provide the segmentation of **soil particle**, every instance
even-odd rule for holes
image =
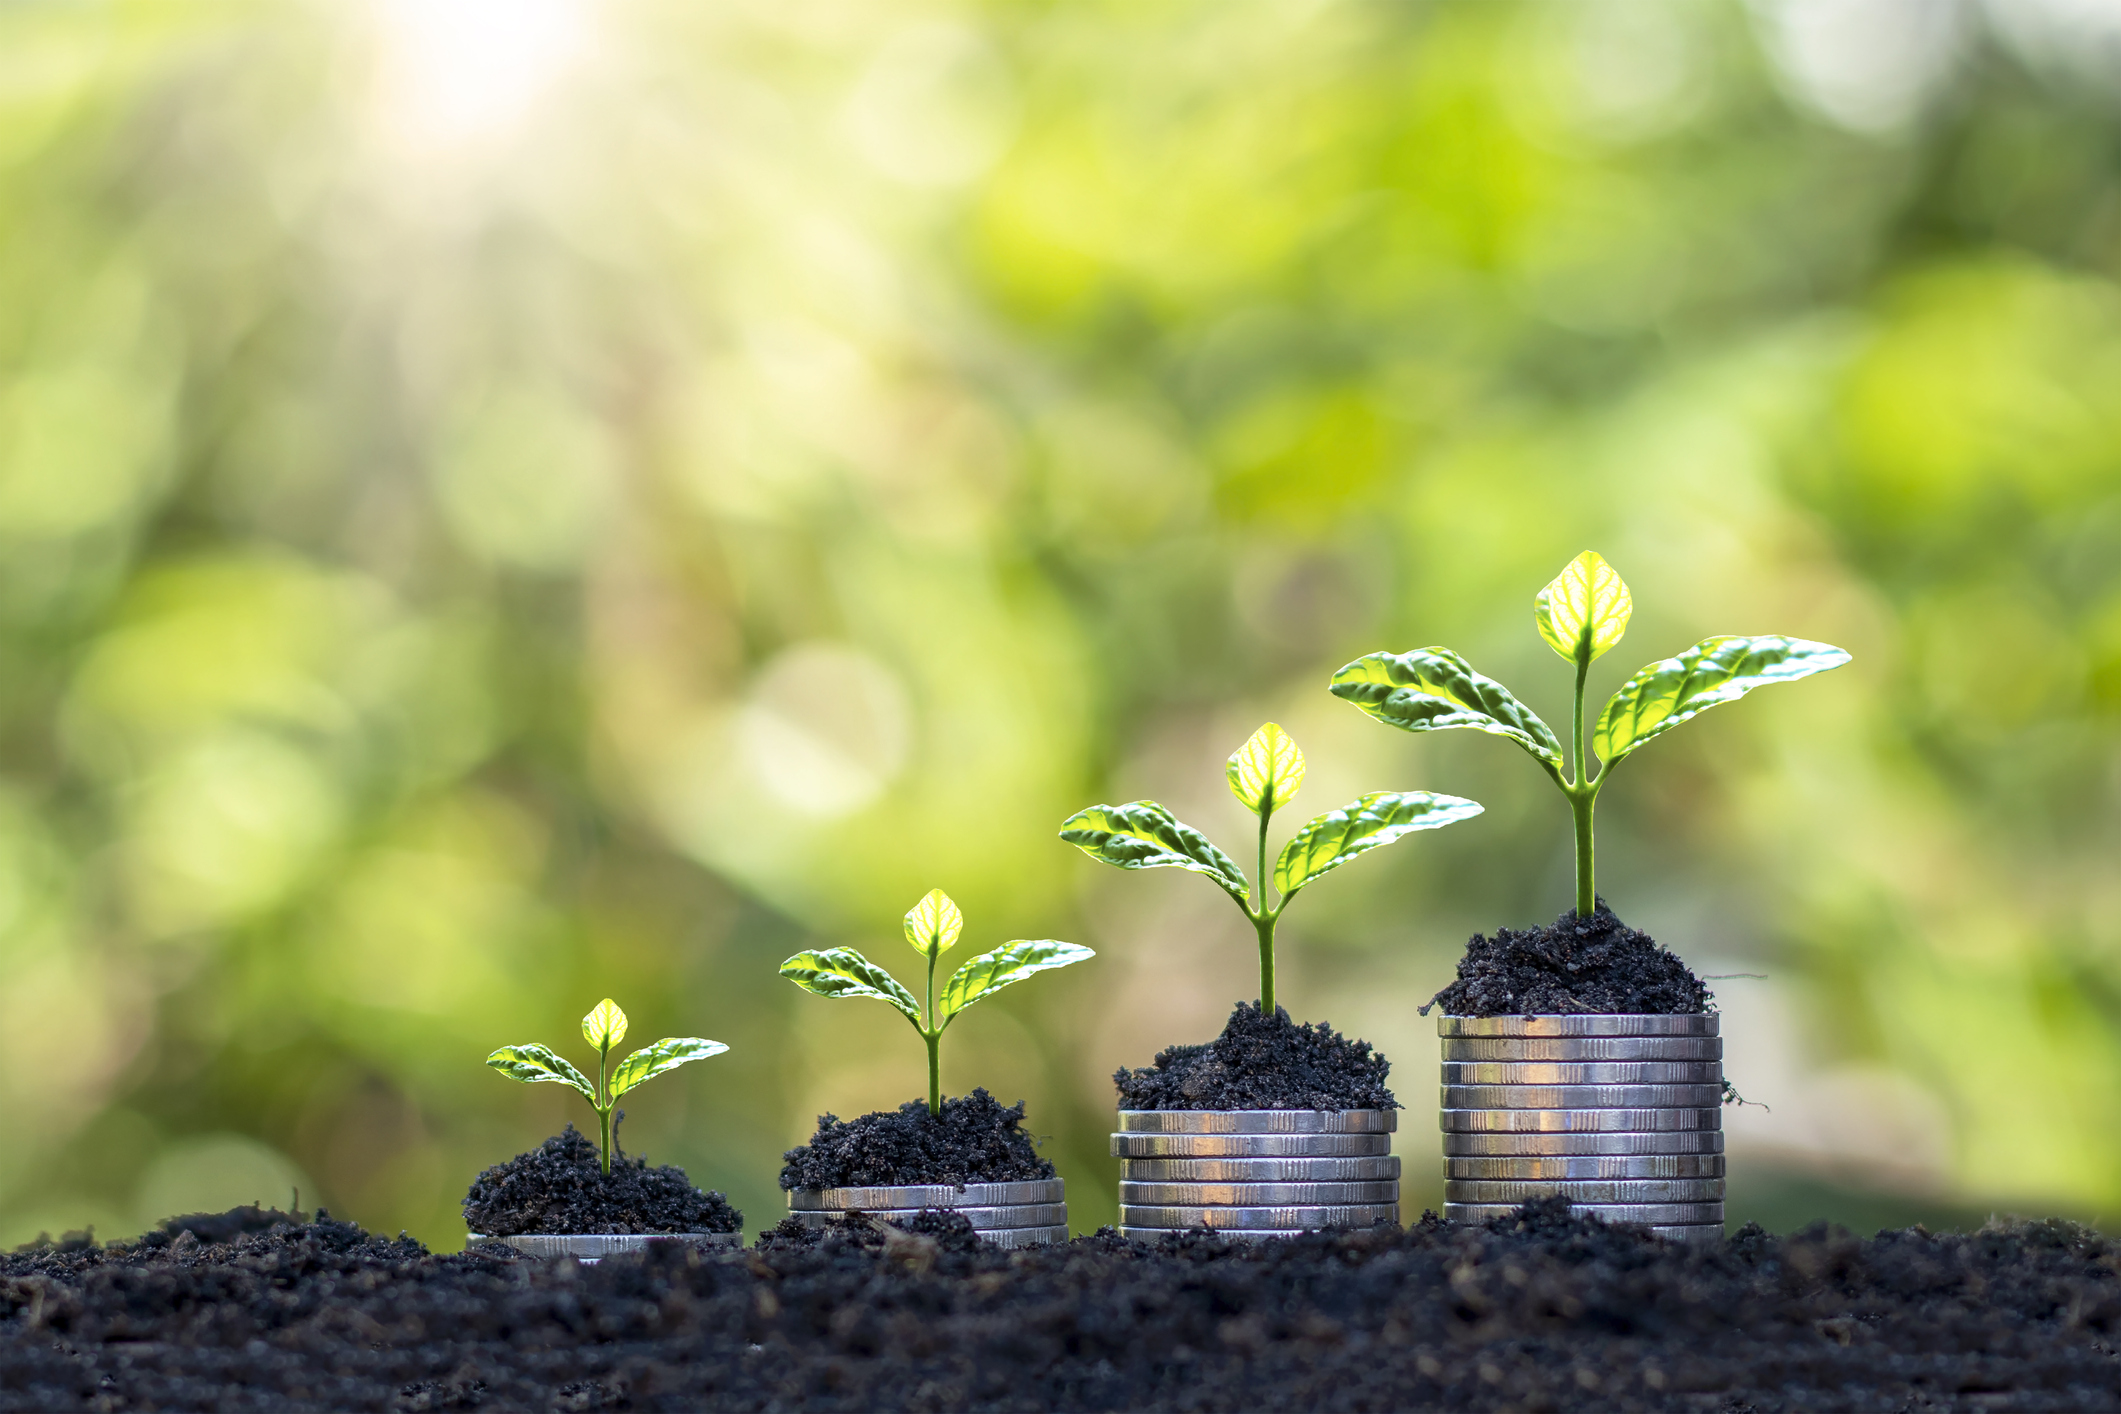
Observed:
[[[1041,1180],[1055,1177],[1054,1165],[1038,1156],[1031,1136],[1019,1128],[1025,1112],[1023,1101],[1005,1108],[981,1087],[967,1096],[944,1099],[940,1115],[930,1115],[925,1101],[910,1101],[893,1111],[876,1111],[847,1122],[822,1114],[811,1142],[786,1152],[779,1183],[783,1189],[863,1186],[930,1185]]]
[[[1423,1015],[1439,1004],[1448,1015],[1489,1016],[1549,1014],[1685,1014],[1714,1010],[1710,992],[1685,964],[1652,938],[1621,923],[1601,900],[1591,918],[1580,918],[1572,908],[1547,927],[1525,930],[1499,929],[1493,938],[1475,934],[1458,966],[1457,979],[1420,1009]]]
[[[2121,1244],[2066,1222],[1997,1222],[1974,1234],[1891,1231],[1867,1240],[1821,1225],[1781,1238],[1747,1226],[1721,1247],[1688,1250],[1576,1217],[1557,1199],[1477,1227],[1437,1221],[1241,1245],[1199,1231],[1141,1245],[1105,1232],[1060,1247],[1008,1253],[978,1245],[958,1214],[926,1214],[894,1229],[856,1218],[816,1234],[778,1229],[754,1251],[722,1254],[669,1246],[588,1265],[472,1254],[438,1256],[325,1219],[238,1219],[213,1243],[184,1226],[162,1243],[44,1245],[0,1258],[0,1412],[65,1409],[280,1411],[451,1409],[805,1411],[1502,1411],[2059,1411],[2121,1408]]]
[[[742,1216],[720,1193],[698,1191],[679,1167],[647,1167],[645,1160],[614,1153],[610,1175],[602,1173],[598,1146],[570,1125],[535,1149],[480,1173],[461,1205],[468,1230],[492,1237],[539,1233],[605,1234],[735,1232],[742,1228]]]
[[[1156,1110],[1311,1109],[1333,1110],[1398,1108],[1398,1103],[1384,1083],[1391,1063],[1363,1041],[1344,1038],[1325,1023],[1295,1024],[1279,1006],[1271,1018],[1263,1015],[1257,1003],[1238,1003],[1220,1037],[1206,1044],[1173,1046],[1156,1055],[1152,1068],[1120,1069],[1114,1076],[1122,1109]]]

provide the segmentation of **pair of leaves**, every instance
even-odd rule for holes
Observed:
[[[721,1054],[729,1048],[723,1043],[696,1037],[668,1037],[632,1053],[609,1075],[609,1099],[613,1101],[648,1079],[688,1063]],[[533,1043],[499,1048],[488,1057],[486,1063],[511,1078],[528,1083],[559,1083],[571,1086],[594,1105],[598,1103],[594,1086],[577,1068],[545,1046]],[[617,1033],[623,1035],[624,1023],[621,1015]]]
[[[1034,974],[1089,959],[1095,952],[1081,945],[1053,940],[1018,940],[966,962],[948,979],[936,1004],[938,1031],[974,1003]],[[889,973],[852,948],[801,951],[782,963],[780,973],[813,994],[836,998],[869,997],[888,1002],[926,1034],[918,1000]]]

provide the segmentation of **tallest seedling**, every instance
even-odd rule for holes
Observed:
[[[1621,640],[1632,611],[1631,595],[1619,575],[1594,552],[1586,551],[1569,564],[1535,599],[1535,622],[1545,642],[1575,668],[1569,762],[1551,729],[1498,683],[1475,672],[1455,651],[1435,646],[1398,654],[1373,653],[1344,666],[1332,679],[1331,691],[1389,725],[1416,732],[1466,727],[1504,736],[1534,758],[1569,800],[1575,825],[1577,914],[1588,918],[1596,909],[1593,815],[1598,795],[1616,766],[1643,744],[1717,704],[1735,700],[1757,687],[1801,678],[1848,663],[1850,654],[1832,645],[1779,636],[1712,636],[1677,656],[1647,665],[1628,679],[1606,704],[1585,747],[1585,688],[1590,665]],[[1595,771],[1586,766],[1591,751],[1600,759]]]

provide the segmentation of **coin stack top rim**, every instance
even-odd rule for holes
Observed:
[[[1283,1134],[1340,1133],[1363,1134],[1388,1133],[1397,1131],[1397,1109],[1301,1110],[1244,1109],[1236,1110],[1122,1110],[1117,1111],[1119,1132],[1146,1134]]]
[[[1065,1202],[1065,1179],[1056,1179],[967,1184],[961,1189],[954,1185],[883,1185],[787,1190],[788,1207],[795,1211],[836,1211],[1008,1206]]]
[[[1482,1017],[1439,1014],[1438,1033],[1441,1037],[1688,1036],[1719,1036],[1720,1015],[1714,1012],[1661,1014],[1638,1013],[1535,1014]]]

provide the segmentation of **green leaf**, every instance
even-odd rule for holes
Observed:
[[[962,913],[956,904],[939,889],[933,889],[904,915],[904,934],[908,943],[925,957],[939,954],[952,946],[958,938],[963,925]]]
[[[1542,638],[1562,657],[1572,662],[1585,652],[1593,662],[1621,640],[1632,612],[1631,596],[1620,576],[1596,552],[1584,551],[1535,597],[1535,620]]]
[[[1018,940],[968,961],[950,977],[938,1002],[939,1013],[945,1021],[988,995],[1042,971],[1066,966],[1094,957],[1092,948],[1054,940]]]
[[[813,994],[833,998],[870,997],[888,1001],[918,1027],[922,1024],[919,1006],[913,995],[885,971],[851,948],[801,952],[782,962],[779,973]]]
[[[609,1081],[610,1095],[615,1099],[647,1079],[691,1062],[715,1056],[728,1050],[727,1045],[716,1041],[692,1037],[669,1037],[634,1052],[621,1062]]]
[[[1454,796],[1422,792],[1376,792],[1309,821],[1284,847],[1275,866],[1275,884],[1285,900],[1311,881],[1360,854],[1392,842],[1411,832],[1438,828],[1482,813],[1483,807],[1476,802]]]
[[[1346,665],[1334,675],[1329,690],[1383,722],[1413,732],[1467,727],[1505,736],[1557,772],[1563,766],[1560,745],[1549,727],[1498,683],[1473,671],[1459,655],[1443,647],[1430,647],[1399,654],[1373,653]]]
[[[1290,735],[1277,723],[1269,722],[1260,727],[1227,761],[1227,776],[1232,792],[1241,803],[1257,814],[1268,814],[1288,804],[1300,788],[1305,772],[1304,756]]]
[[[1117,806],[1099,805],[1079,812],[1064,822],[1059,836],[1094,858],[1125,869],[1176,867],[1204,874],[1242,902],[1249,891],[1241,867],[1198,831],[1176,820],[1164,807],[1148,799]]]
[[[606,998],[581,1020],[582,1033],[591,1046],[603,1052],[618,1044],[625,1036],[628,1023],[624,1013],[611,999]]]
[[[1644,743],[1720,703],[1732,701],[1761,686],[1798,679],[1841,666],[1851,660],[1847,651],[1826,644],[1777,636],[1720,636],[1706,639],[1680,655],[1647,665],[1632,677],[1610,698],[1593,732],[1593,749],[1609,767]]]
[[[597,1103],[594,1088],[587,1079],[566,1060],[539,1043],[501,1047],[489,1055],[485,1063],[513,1079],[527,1083],[561,1083],[573,1087],[592,1103]]]

